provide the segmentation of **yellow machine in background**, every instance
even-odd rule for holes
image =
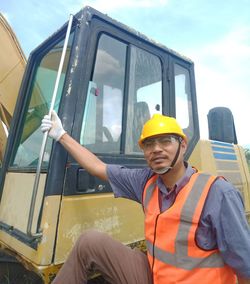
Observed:
[[[248,167],[243,149],[241,146],[217,141],[199,141],[192,154],[189,160],[189,162],[197,167],[197,168],[215,175],[223,176],[235,186],[241,193],[243,197],[246,211],[246,215],[250,225],[250,177]]]
[[[3,157],[9,129],[12,116],[13,116],[15,106],[24,71],[26,66],[26,59],[24,54],[14,33],[9,25],[1,13],[0,14],[0,37],[1,41],[0,48],[0,161],[2,162]]]
[[[6,126],[0,125],[4,129],[9,127],[9,118],[13,117],[5,149],[0,178],[0,245],[3,261],[0,254],[0,267],[8,261],[8,268],[17,263],[25,268],[23,275],[33,283],[50,283],[65,260],[79,235],[87,229],[95,229],[106,232],[127,245],[140,247],[144,246],[143,217],[141,206],[134,202],[123,199],[114,199],[110,185],[89,174],[76,163],[59,144],[43,136],[39,128],[41,120],[53,107],[58,113],[66,131],[80,143],[92,151],[106,163],[121,164],[131,168],[137,168],[147,166],[137,143],[143,124],[155,113],[161,113],[178,118],[189,141],[189,147],[185,157],[189,162],[200,170],[224,176],[243,193],[248,218],[250,210],[250,177],[243,151],[237,142],[233,121],[226,109],[215,109],[210,122],[210,140],[204,141],[199,138],[199,124],[195,88],[194,65],[191,60],[153,41],[90,7],[85,7],[60,29],[32,52],[29,58],[13,115],[16,95],[10,91],[14,85],[19,88],[22,73],[15,77],[19,80],[9,87],[3,88],[2,81],[6,85],[8,80],[0,81],[2,121]],[[9,74],[24,67],[25,61],[21,51],[14,64],[3,74]],[[5,278],[0,278],[0,283],[27,283],[22,279],[15,280],[15,271],[9,274],[8,282],[3,282]],[[6,133],[2,131],[5,135],[0,137],[1,141],[6,141]],[[223,120],[230,129],[224,130]],[[1,78],[9,78],[3,75],[1,67]],[[222,114],[223,119],[215,119]]]

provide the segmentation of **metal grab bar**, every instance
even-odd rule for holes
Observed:
[[[27,234],[28,236],[38,238],[42,236],[42,232],[41,229],[37,232],[36,230],[36,233],[32,233],[32,225],[34,214],[35,206],[37,195],[40,177],[42,163],[43,159],[48,136],[48,131],[44,133],[38,162],[35,179],[33,187],[32,197],[31,202],[29,214],[27,228]],[[53,93],[50,107],[48,115],[51,117],[52,109],[53,111],[59,84],[59,83],[65,58],[67,48],[70,34],[73,21],[73,15],[70,15],[64,44],[61,57],[56,80]]]

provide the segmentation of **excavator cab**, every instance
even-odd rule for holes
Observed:
[[[127,245],[140,247],[144,245],[143,215],[141,206],[135,202],[114,198],[109,184],[87,173],[57,142],[47,139],[41,163],[41,170],[37,172],[43,138],[40,128],[41,120],[50,110],[53,92],[63,51],[68,24],[65,25],[34,50],[30,55],[15,109],[4,158],[0,182],[0,247],[6,252],[17,258],[26,268],[36,272],[44,283],[50,283],[59,268],[63,264],[79,235],[87,229],[95,229],[106,232]],[[186,158],[190,156],[199,138],[198,116],[195,89],[194,66],[192,61],[169,49],[150,40],[146,37],[90,7],[84,7],[73,19],[68,40],[66,44],[66,54],[58,84],[57,94],[53,106],[61,119],[65,130],[80,143],[92,151],[105,162],[137,168],[146,166],[143,154],[138,146],[138,139],[143,125],[155,112],[177,117],[189,139],[189,147]],[[34,184],[37,173],[39,175],[39,182],[35,190]]]

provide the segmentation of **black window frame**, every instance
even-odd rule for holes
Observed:
[[[119,28],[106,22],[98,17],[93,17],[90,24],[91,32],[92,36],[88,44],[92,47],[90,51],[87,56],[88,58],[87,62],[83,63],[89,66],[94,64],[95,60],[96,52],[98,45],[99,38],[101,34],[105,34],[114,38],[128,45],[127,54],[128,59],[125,74],[125,80],[124,93],[123,104],[122,125],[121,146],[121,150],[119,155],[125,158],[129,156],[129,157],[133,157],[142,158],[141,155],[137,155],[125,154],[125,147],[126,125],[127,110],[128,100],[128,84],[129,86],[128,77],[130,57],[130,46],[133,45],[146,51],[158,57],[161,63],[162,69],[162,108],[164,109],[168,103],[168,98],[163,94],[170,91],[169,90],[168,82],[167,78],[168,66],[166,66],[167,57],[161,49],[146,41],[139,38],[127,31]],[[77,141],[80,141],[81,122],[83,118],[83,109],[85,105],[87,97],[87,89],[85,86],[85,90],[78,99],[76,113],[82,113],[75,118],[72,135]],[[92,77],[93,68],[91,71],[86,72],[84,80],[85,84],[88,85],[88,83]],[[101,157],[117,156],[117,154],[101,153],[96,154]],[[68,161],[72,162],[73,160]]]
[[[178,65],[182,67],[188,71],[190,80],[190,84],[191,100],[192,105],[193,127],[193,135],[191,139],[188,139],[188,146],[187,150],[185,154],[185,160],[188,160],[196,145],[200,138],[198,112],[196,94],[195,82],[194,69],[194,63],[185,61],[175,56],[172,56],[170,61],[171,71],[170,75],[171,79],[170,81],[171,85],[171,89],[174,94],[171,98],[171,108],[170,115],[174,117],[176,117],[176,103],[175,98],[176,100],[175,91],[175,65]]]

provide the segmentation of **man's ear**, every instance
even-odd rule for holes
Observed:
[[[188,145],[186,140],[184,138],[181,142],[181,149],[183,154],[185,154],[187,149],[187,147]]]

